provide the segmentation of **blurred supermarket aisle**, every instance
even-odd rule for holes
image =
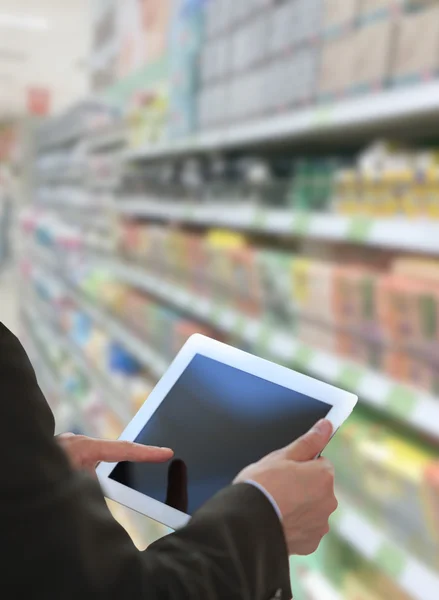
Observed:
[[[336,465],[340,507],[328,536],[314,557],[290,560],[296,600],[437,600],[439,587],[439,163],[439,1],[431,0],[145,0],[154,11],[133,33],[130,24],[142,2],[94,2],[91,93],[33,129],[27,163],[32,176],[27,208],[19,223],[25,239],[20,274],[10,269],[0,278],[0,317],[18,328],[18,298],[27,347],[45,392],[63,428],[111,438],[118,436],[190,334],[202,332],[358,394],[359,408],[326,451]],[[127,515],[115,510],[140,547],[166,531],[159,526]]]

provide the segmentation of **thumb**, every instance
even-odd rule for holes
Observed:
[[[315,459],[324,449],[330,440],[333,432],[333,427],[330,421],[325,419],[320,421],[307,433],[298,439],[285,449],[288,459],[300,462],[305,462]]]

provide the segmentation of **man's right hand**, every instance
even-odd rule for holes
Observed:
[[[305,555],[313,553],[318,547],[322,538],[329,532],[328,519],[336,509],[338,504],[334,494],[334,471],[330,462],[324,458],[315,459],[323,450],[330,440],[333,430],[331,423],[323,419],[314,428],[290,445],[267,456],[258,462],[248,467],[238,475],[234,483],[253,481],[262,486],[273,498],[277,504],[282,516],[282,522],[290,554]]]

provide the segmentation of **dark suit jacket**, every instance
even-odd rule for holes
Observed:
[[[142,553],[137,550],[126,533],[111,516],[97,482],[71,469],[65,456],[54,439],[54,418],[37,384],[33,369],[19,341],[0,322],[0,459],[2,464],[0,486],[0,598],[26,600],[247,600],[291,599],[287,550],[282,529],[273,507],[261,492],[249,485],[235,485],[224,490],[202,508],[185,528],[155,543]]]

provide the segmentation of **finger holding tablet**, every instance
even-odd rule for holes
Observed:
[[[314,552],[329,529],[328,521],[330,516],[336,509],[338,504],[334,494],[334,471],[330,462],[324,458],[315,459],[325,448],[332,436],[333,428],[329,421],[323,419],[306,434],[288,446],[271,454],[242,471],[234,483],[254,481],[264,489],[275,501],[280,511],[288,548],[291,554],[306,555]]]

